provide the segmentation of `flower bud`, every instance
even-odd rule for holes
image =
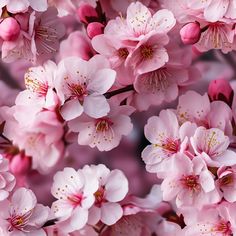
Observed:
[[[10,169],[13,174],[18,175],[23,175],[27,173],[30,170],[31,166],[31,159],[27,156],[21,153],[22,154],[18,154],[14,156],[13,156],[9,164]]]
[[[228,103],[230,102],[231,93],[233,92],[233,91],[228,81],[224,79],[218,79],[210,82],[208,89],[208,93],[212,101],[213,100],[222,100]]]
[[[98,22],[93,22],[89,24],[87,28],[87,33],[90,39],[91,39],[97,35],[102,34],[104,29],[104,25]]]
[[[20,27],[17,21],[12,17],[6,17],[0,24],[0,37],[5,41],[13,41],[17,39],[20,33]]]
[[[95,9],[91,5],[87,4],[83,4],[77,9],[77,13],[79,17],[80,21],[86,24],[88,24],[89,23],[89,19],[92,18],[98,18],[98,15]]]
[[[183,26],[180,32],[181,39],[184,44],[194,44],[198,42],[200,38],[201,34],[201,30],[200,25],[198,22],[192,22]]]

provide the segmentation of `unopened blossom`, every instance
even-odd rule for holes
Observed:
[[[12,17],[7,17],[7,18],[3,20],[0,24],[0,36],[3,40],[8,41],[12,41],[17,39],[20,33],[20,26],[16,20]]]
[[[162,176],[163,174],[168,173],[168,168],[170,160],[174,158],[180,152],[182,153],[186,150],[188,141],[188,137],[193,134],[196,127],[193,123],[187,122],[180,127],[176,115],[170,110],[164,110],[160,112],[159,117],[155,116],[149,118],[148,122],[144,129],[145,137],[152,143],[143,150],[142,154],[142,158],[146,165],[147,171],[158,174],[158,176]]]
[[[13,236],[11,235],[22,236],[33,235],[46,236],[46,232],[41,228],[48,219],[50,210],[49,207],[43,206],[42,204],[38,204],[35,194],[29,189],[23,188],[18,188],[13,194],[10,200],[5,200],[4,202],[0,202],[0,209],[1,207],[0,216],[0,228],[2,228],[4,236]]]
[[[197,43],[200,38],[201,34],[200,24],[197,22],[192,22],[185,25],[181,28],[180,33],[181,39],[184,44],[193,44]]]
[[[110,109],[108,102],[103,94],[107,92],[111,87],[115,81],[116,73],[115,71],[109,68],[109,62],[104,58],[102,56],[96,55],[88,61],[85,61],[77,57],[73,57],[67,58],[61,61],[58,66],[58,73],[55,82],[55,86],[59,97],[62,103],[61,114],[64,119],[68,121],[80,116],[83,112],[91,117],[96,118],[100,118],[107,115]],[[96,109],[93,108],[96,106]]]
[[[221,198],[215,186],[214,179],[213,175],[209,171],[204,161],[201,157],[194,157],[192,161],[185,155],[181,154],[174,159],[173,158],[168,171],[170,174],[166,176],[161,185],[161,188],[163,192],[163,200],[168,201],[175,200],[177,207],[192,206],[200,209],[202,206],[219,202]]]
[[[118,146],[120,142],[123,135],[128,135],[132,130],[133,126],[130,119],[129,115],[133,113],[134,109],[129,106],[118,106],[118,104],[110,102],[111,109],[107,116],[102,117],[97,119],[88,117],[86,116],[75,119],[69,122],[69,128],[74,132],[78,132],[78,143],[81,145],[88,145],[93,148],[97,147],[99,151],[108,151]]]
[[[212,80],[209,85],[208,89],[208,93],[212,101],[213,100],[222,100],[226,102],[230,103],[230,101],[232,94],[233,90],[228,81],[224,79],[218,79],[216,80]]]
[[[12,174],[8,172],[9,168],[9,163],[7,159],[3,158],[2,154],[1,156],[0,154],[0,201],[2,201],[6,199],[9,195],[9,194],[13,189],[15,185],[15,178]]]
[[[223,134],[225,133],[221,130],[216,128],[207,129],[204,127],[198,127],[195,132],[194,136],[191,139],[191,143],[193,147],[196,154],[202,154],[204,157],[207,163],[211,166],[216,166],[218,167],[224,165],[226,166],[230,166],[236,164],[236,155],[234,151],[228,149],[230,142],[228,137]]]
[[[89,210],[89,224],[94,225],[100,221],[107,225],[112,225],[116,223],[123,215],[123,210],[121,205],[119,202],[124,199],[128,191],[128,181],[122,171],[118,170],[109,170],[105,165],[102,164],[95,166],[96,165],[86,166],[83,168],[83,172],[88,173],[95,175],[98,180],[99,184],[98,189],[94,194],[95,198],[95,202],[93,206]]]
[[[52,195],[57,199],[54,203],[53,201],[52,209],[54,216],[59,219],[59,224],[65,232],[72,232],[76,230],[82,229],[86,224],[88,220],[88,214],[89,210],[96,200],[94,195],[97,190],[99,186],[97,177],[92,173],[85,173],[81,170],[76,171],[75,169],[67,167],[62,171],[57,172],[54,177],[54,180],[51,191]]]

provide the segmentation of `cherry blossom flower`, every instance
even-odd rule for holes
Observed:
[[[49,0],[49,5],[54,6],[57,8],[60,16],[65,16],[71,14],[71,15],[75,14],[75,13],[79,6],[85,3],[89,4],[94,7],[96,7],[96,4],[97,0],[67,0],[66,2],[63,0]]]
[[[204,15],[205,19],[211,22],[214,22],[222,20],[223,17],[234,19],[236,18],[235,9],[236,11],[236,4],[234,0],[217,0],[215,1],[213,0],[203,2],[191,1],[188,2],[188,7],[198,10],[202,10]]]
[[[8,108],[4,110],[5,114],[5,118],[7,121],[4,128],[4,133],[20,150],[25,151],[25,154],[32,157],[32,168],[38,170],[43,173],[47,173],[58,161],[63,154],[64,145],[61,139],[63,132],[63,126],[60,121],[58,121],[56,113],[49,111],[45,111],[37,113],[31,123],[26,126],[12,117],[10,118],[14,112],[14,107],[12,108]]]
[[[89,166],[85,166],[82,171],[86,173],[88,172],[96,176],[99,181],[99,185],[98,189],[94,194],[95,198],[95,202],[93,206],[89,210],[89,221],[88,219],[89,224],[94,225],[100,221],[107,225],[111,225],[116,223],[123,215],[123,210],[119,202],[124,199],[124,198],[128,192],[128,181],[122,171],[118,170],[113,170],[111,171],[104,165],[101,164],[96,166],[93,165]]]
[[[142,158],[146,165],[146,170],[152,173],[157,173],[159,177],[168,172],[167,166],[169,165],[169,161],[179,152],[183,153],[187,147],[188,140],[188,136],[194,133],[196,126],[188,122],[179,127],[178,121],[176,115],[170,110],[164,110],[160,112],[159,117],[154,116],[149,119],[144,131],[146,137],[152,144],[147,146],[142,153]]]
[[[6,62],[12,62],[18,59],[24,58],[32,63],[41,62],[45,61],[50,58],[56,53],[59,48],[59,40],[64,34],[64,29],[63,25],[58,22],[57,12],[55,8],[48,8],[46,12],[38,13],[33,12],[31,13],[26,13],[23,15],[15,16],[20,24],[21,30],[19,37],[13,41],[4,41],[2,45],[2,59]]]
[[[136,47],[133,52],[129,54],[126,61],[126,65],[129,65],[134,68],[134,69],[137,74],[141,74],[156,70],[157,69],[163,66],[167,62],[169,58],[165,48],[163,46],[167,44],[168,42],[168,37],[165,35],[160,34],[155,34],[148,37],[146,37],[138,43]]]
[[[188,218],[186,221],[187,226],[184,230],[182,235],[189,236],[195,236],[199,235],[203,233],[206,235],[212,235],[227,236],[234,235],[236,231],[235,224],[235,204],[230,205],[226,204],[223,204],[216,207],[212,207],[204,209],[203,210],[196,213],[191,213],[190,212],[185,216]],[[189,216],[192,215],[192,220]]]
[[[46,236],[45,231],[41,228],[47,220],[49,216],[50,209],[49,208],[37,203],[36,197],[32,191],[28,189],[24,188],[18,188],[13,194],[10,201],[6,200],[4,202],[0,202],[1,211],[0,214],[0,220],[1,218],[0,226],[6,236],[15,235],[23,235],[21,236],[33,235]]]
[[[104,32],[105,34],[116,35],[116,37],[123,39],[136,40],[138,41],[144,38],[145,35],[156,33],[162,33],[164,34],[168,32],[172,29],[176,22],[175,18],[171,12],[165,9],[158,11],[152,16],[152,15],[148,8],[139,2],[134,2],[136,3],[131,3],[127,9],[127,16],[126,20],[122,19],[123,18],[118,17],[114,20],[109,21],[106,27]]]
[[[177,116],[180,123],[184,123],[185,121],[189,121],[195,123],[200,126],[203,126],[207,128],[218,128],[225,132],[226,135],[231,136],[232,134],[232,126],[231,122],[232,118],[232,111],[230,107],[226,103],[219,101],[215,101],[211,103],[207,94],[201,95],[193,91],[189,91],[179,97],[179,102],[177,108]]]
[[[193,147],[196,154],[202,154],[209,166],[216,166],[218,167],[223,165],[230,166],[236,164],[236,156],[235,152],[232,151],[227,149],[229,145],[230,142],[228,137],[224,135],[223,131],[219,129],[215,128],[207,129],[203,127],[198,127],[195,132],[194,136],[192,137],[191,138],[191,143]]]
[[[205,163],[201,157],[194,157],[192,161],[185,155],[179,155],[174,159],[173,159],[170,167],[168,171],[170,174],[162,181],[161,188],[163,192],[163,200],[170,201],[175,199],[177,207],[192,206],[193,204],[196,208],[200,208],[205,205],[210,204],[218,203],[221,199],[220,195],[215,187],[214,179],[213,175],[209,172]]]
[[[235,166],[227,168],[228,167],[223,167],[218,169],[217,174],[219,179],[217,181],[219,187],[223,193],[223,197],[229,202],[235,202],[236,181],[236,177]]]
[[[7,159],[3,158],[2,154],[0,157],[0,201],[2,201],[6,199],[9,195],[9,191],[10,193],[13,189],[15,185],[15,178],[12,174],[8,172],[9,168],[8,164],[9,164]]]
[[[88,209],[94,204],[95,200],[94,194],[98,189],[98,180],[94,174],[86,172],[86,174],[81,170],[76,171],[72,168],[64,168],[64,170],[56,173],[54,177],[54,180],[51,191],[54,197],[58,200],[53,203],[52,208],[55,217],[59,218],[59,223],[62,228],[64,232],[72,232],[76,230],[82,229],[88,221]]]
[[[96,119],[91,118],[86,116],[75,119],[69,122],[69,128],[74,132],[79,132],[78,139],[78,143],[81,145],[88,145],[93,148],[93,147],[97,147],[101,151],[108,151],[118,146],[120,142],[123,135],[128,135],[131,131],[133,127],[129,115],[135,110],[129,106],[118,106],[118,104],[110,102],[110,107],[111,109],[107,116]]]
[[[75,57],[66,58],[59,63],[58,68],[58,74],[55,83],[57,93],[61,100],[63,105],[61,109],[61,113],[63,118],[68,121],[73,119],[79,116],[84,112],[88,115],[94,118],[100,118],[108,114],[110,109],[107,101],[103,94],[107,92],[111,87],[115,80],[116,72],[109,68],[109,63],[106,59],[101,56],[97,55],[92,58],[88,61],[85,61],[79,58]],[[96,109],[93,107],[96,106]]]
[[[34,9],[36,11],[42,12],[47,10],[48,5],[47,0],[41,0],[37,1],[31,0],[23,0],[19,2],[20,1],[12,0],[2,0],[0,4],[0,8],[6,7],[8,12],[15,13],[22,13],[28,10],[28,7],[30,7]]]

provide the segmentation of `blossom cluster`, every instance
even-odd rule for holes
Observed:
[[[0,7],[0,180],[0,235],[7,236],[157,236],[231,236],[236,234],[236,84],[233,80],[236,76],[235,32],[236,16],[236,0],[138,0],[0,0]]]

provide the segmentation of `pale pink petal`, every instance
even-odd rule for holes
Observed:
[[[67,121],[71,120],[79,116],[83,113],[83,108],[79,101],[75,99],[71,100],[70,100],[65,103],[62,107],[60,112],[63,118]]]
[[[30,4],[31,7],[36,11],[41,11],[39,12],[46,11],[48,6],[47,0],[37,0],[39,1],[32,0],[28,0]]]
[[[128,181],[122,171],[118,170],[112,170],[109,175],[108,180],[105,186],[105,197],[108,201],[113,202],[117,202],[123,200],[126,195],[128,192]]]
[[[139,2],[135,2],[130,4],[127,10],[127,22],[128,26],[132,29],[136,37],[147,32],[146,31],[147,24],[151,17],[151,14],[147,7],[143,5],[143,4]]]
[[[228,0],[212,0],[210,4],[206,9],[205,8],[204,15],[207,21],[214,22],[218,21],[223,17],[226,12],[228,8],[229,2]]]
[[[172,12],[166,9],[162,9],[162,10],[157,11],[153,16],[151,21],[152,27],[156,32],[161,33],[166,33],[172,29],[176,23],[176,21]]]
[[[115,81],[116,73],[114,70],[110,69],[100,69],[102,70],[97,71],[90,83],[88,84],[87,89],[100,94],[103,94],[109,90],[114,83]]]
[[[108,203],[103,203],[101,209],[101,221],[107,225],[112,225],[114,224],[122,217],[123,213],[122,207],[117,203],[112,203],[106,202]]]
[[[7,4],[7,10],[12,13],[24,12],[29,6],[30,5],[28,0],[20,0],[22,1],[16,0],[10,0],[10,3]]]
[[[83,105],[84,109],[84,112],[88,115],[94,118],[100,118],[107,115],[110,109],[110,107],[106,99],[103,95],[88,95],[90,96],[85,97]]]

